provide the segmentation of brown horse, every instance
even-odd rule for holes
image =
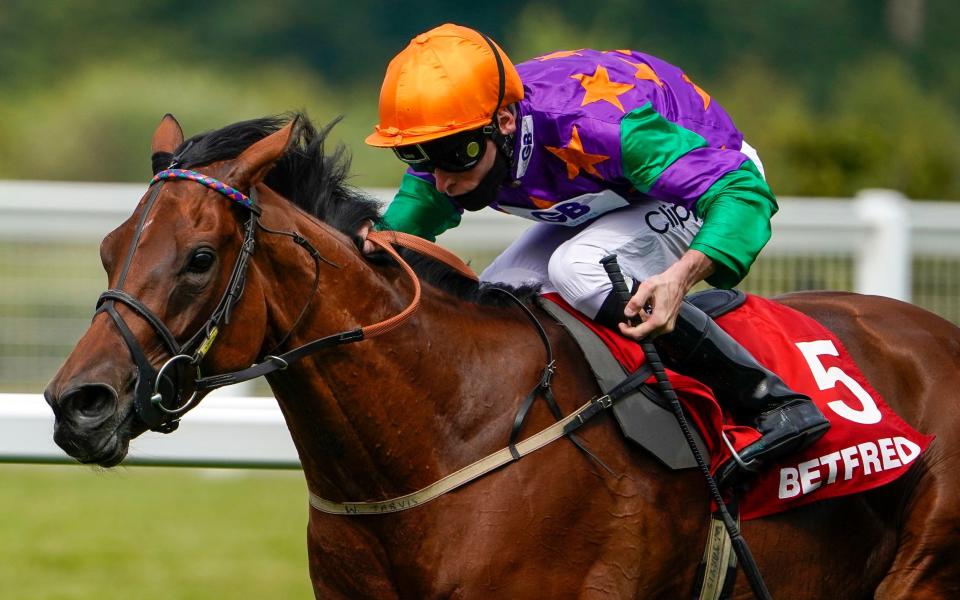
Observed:
[[[252,258],[239,286],[231,283],[231,267],[245,252],[250,210],[192,181],[155,182],[130,219],[106,237],[100,250],[111,288],[121,287],[133,302],[115,294],[102,299],[129,329],[127,337],[108,309],[100,312],[45,392],[56,415],[55,440],[78,461],[111,466],[124,459],[129,440],[148,428],[148,412],[135,409],[138,383],[177,352],[158,330],[165,325],[178,347],[201,337],[210,352],[200,358],[204,374],[232,372],[320,337],[381,321],[400,312],[411,301],[412,285],[394,261],[365,259],[353,234],[377,208],[344,185],[345,162],[339,154],[323,157],[323,137],[302,117],[288,124],[270,118],[238,124],[183,142],[180,126],[168,115],[153,138],[155,172],[171,162],[200,171],[253,195],[261,212]],[[590,597],[675,598],[689,595],[706,533],[708,498],[701,475],[691,471],[671,473],[624,440],[610,417],[599,417],[580,430],[584,441],[614,472],[600,469],[564,439],[426,505],[396,514],[337,516],[311,509],[307,531],[310,572],[317,598],[537,598]],[[268,376],[298,450],[309,490],[333,500],[374,500],[400,495],[420,488],[504,446],[517,405],[537,379],[546,357],[538,335],[517,307],[496,303],[484,288],[449,273],[424,286],[420,311],[404,325],[375,339],[323,349]],[[886,401],[915,428],[938,437],[911,472],[893,484],[862,495],[821,502],[777,516],[747,522],[742,529],[775,598],[946,598],[960,595],[960,493],[957,395],[960,388],[960,329],[916,307],[886,299],[841,293],[811,293],[788,296],[782,301],[812,316],[836,333]],[[540,312],[555,350],[557,401],[567,413],[598,392],[579,350],[560,328]],[[554,421],[547,409],[537,405],[524,432],[535,432]],[[205,323],[229,304],[211,347]],[[149,369],[131,360],[130,335],[141,350]],[[747,598],[750,589],[741,575],[734,595]],[[159,404],[183,402],[161,388]],[[299,246],[281,232],[295,232],[306,238]],[[239,289],[243,297],[224,300]]]

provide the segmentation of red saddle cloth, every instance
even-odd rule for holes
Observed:
[[[770,465],[754,478],[750,487],[740,499],[741,519],[751,519],[777,513],[819,500],[861,492],[887,484],[905,473],[934,438],[920,434],[895,414],[868,382],[835,335],[811,318],[793,309],[758,296],[748,295],[747,301],[740,307],[715,319],[718,324],[745,347],[760,363],[779,374],[791,388],[810,396],[831,423],[829,431],[809,448],[786,457],[779,463]],[[727,410],[721,408],[708,387],[693,379],[668,370],[668,375],[689,418],[699,429],[710,453],[712,472],[731,455],[720,436],[721,431],[738,451],[758,439],[760,434],[750,427],[733,423]],[[591,321],[573,309],[555,293],[544,296],[565,308],[600,336],[618,361],[632,373],[645,360],[638,344]],[[648,383],[656,387],[652,376]]]

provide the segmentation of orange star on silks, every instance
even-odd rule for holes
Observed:
[[[629,56],[632,56],[632,50],[626,49],[616,49],[618,50],[606,51],[609,52],[615,52]]]
[[[536,57],[536,60],[541,61],[572,56],[581,56],[580,50],[563,51],[559,51],[549,54],[538,57]]]
[[[636,86],[626,83],[612,82],[609,77],[606,67],[599,65],[593,75],[581,74],[572,75],[571,78],[577,79],[581,82],[581,86],[586,90],[581,106],[598,101],[606,101],[617,107],[624,113],[624,109],[618,97]]]
[[[621,58],[620,60],[636,69],[635,77],[642,80],[652,81],[662,88],[664,84],[654,70],[648,65],[644,63],[635,63]]]
[[[573,126],[570,142],[565,147],[561,148],[545,146],[547,150],[559,158],[566,164],[567,174],[569,179],[574,179],[579,173],[582,170],[594,176],[602,179],[602,177],[593,165],[603,162],[611,157],[597,154],[590,154],[585,152],[578,132],[576,126]]]
[[[711,102],[711,97],[705,91],[690,80],[686,74],[682,74],[682,79],[687,83],[693,86],[697,94],[702,98],[704,106],[704,110],[707,110]]]
[[[539,209],[547,209],[556,204],[556,201],[552,201],[539,198],[532,195],[528,195],[529,200]]]

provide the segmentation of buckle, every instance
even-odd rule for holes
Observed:
[[[285,370],[289,367],[289,363],[281,357],[274,355],[269,355],[265,357],[263,362],[271,361],[279,365],[278,370]]]
[[[599,404],[604,409],[610,408],[613,404],[613,400],[608,393],[594,401]]]
[[[556,371],[555,360],[547,364],[542,372],[540,385],[545,388],[550,387],[552,378]]]

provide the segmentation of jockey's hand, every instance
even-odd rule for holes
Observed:
[[[624,312],[628,322],[618,324],[623,335],[637,340],[650,339],[673,331],[683,299],[694,285],[711,274],[714,269],[713,261],[697,250],[688,250],[680,260],[658,275],[650,277],[641,283],[637,291],[626,305]]]
[[[373,227],[373,222],[369,219],[364,221],[358,229],[357,234],[363,241],[362,248],[362,252],[364,255],[368,255],[374,252],[376,248],[375,244],[368,240],[367,237]]]

